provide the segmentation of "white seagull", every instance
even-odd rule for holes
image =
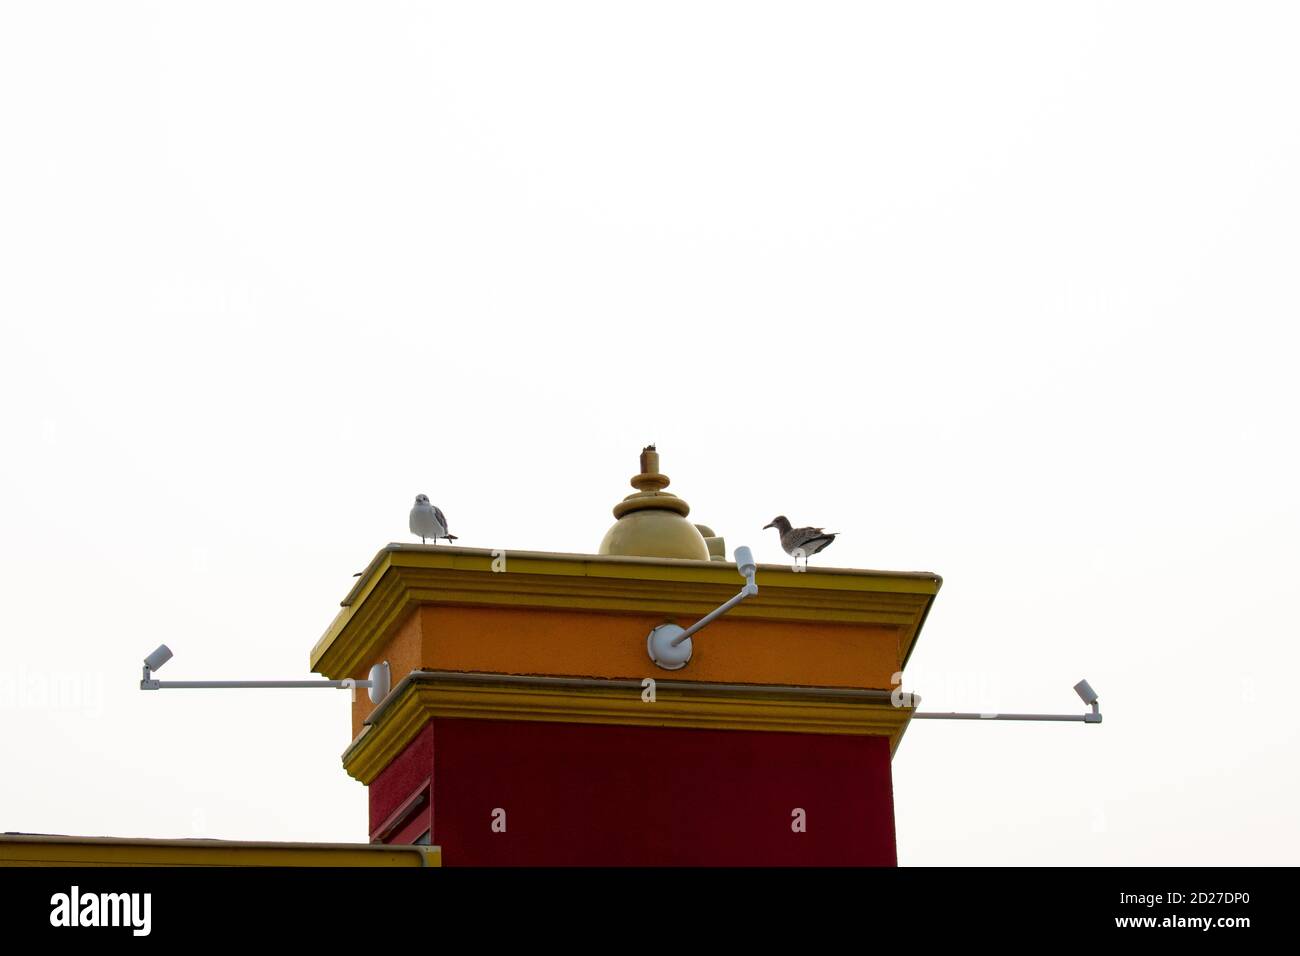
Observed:
[[[457,536],[449,534],[445,516],[437,506],[433,506],[426,495],[421,494],[416,497],[414,506],[410,512],[409,525],[411,533],[421,537],[423,543],[427,543],[427,539],[433,539],[434,543],[440,538],[450,541],[457,540]]]
[[[797,561],[799,557],[803,557],[806,566],[808,557],[819,552],[832,543],[838,533],[827,533],[821,528],[808,527],[792,528],[790,521],[781,514],[763,528],[777,528],[783,549]]]

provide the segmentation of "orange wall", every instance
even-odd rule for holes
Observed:
[[[646,638],[651,628],[665,622],[664,616],[557,610],[423,605],[400,626],[381,651],[353,676],[361,679],[372,664],[388,659],[394,685],[414,669],[632,679],[645,678],[718,682],[891,689],[891,676],[900,669],[899,633],[897,627],[826,623],[761,621],[735,617],[718,620],[694,638],[693,660],[679,672],[657,668],[647,657]],[[353,709],[353,737],[372,708],[368,696],[361,692]],[[685,627],[691,620],[673,621]]]

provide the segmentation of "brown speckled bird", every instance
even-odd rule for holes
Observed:
[[[838,533],[827,533],[821,528],[810,527],[792,528],[791,523],[785,516],[780,515],[763,528],[776,528],[779,532],[781,544],[786,553],[798,560],[802,556],[806,567],[808,557],[823,550],[833,542]]]

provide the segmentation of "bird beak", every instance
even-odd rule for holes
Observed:
[[[764,526],[764,530],[774,527],[774,523],[770,523]]]

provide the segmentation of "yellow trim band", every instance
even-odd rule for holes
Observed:
[[[0,866],[75,866],[80,867],[143,866],[406,867],[441,867],[441,849],[436,846],[411,846],[253,842],[199,839],[170,840],[0,834]]]
[[[913,713],[913,707],[895,707],[888,691],[712,684],[677,681],[656,681],[654,703],[644,701],[641,682],[415,671],[400,683],[377,710],[341,758],[347,773],[367,785],[403,751],[430,719],[436,717],[755,731],[888,736],[894,752]]]
[[[522,607],[701,616],[733,596],[740,582],[733,564],[723,562],[521,552],[393,544],[381,551],[366,569],[331,626],[311,650],[310,668],[335,680],[355,676],[416,607],[422,604]],[[834,622],[898,627],[901,659],[905,661],[942,581],[937,575],[819,568],[800,573],[785,565],[758,565],[759,594],[731,612],[731,618],[799,622]]]

